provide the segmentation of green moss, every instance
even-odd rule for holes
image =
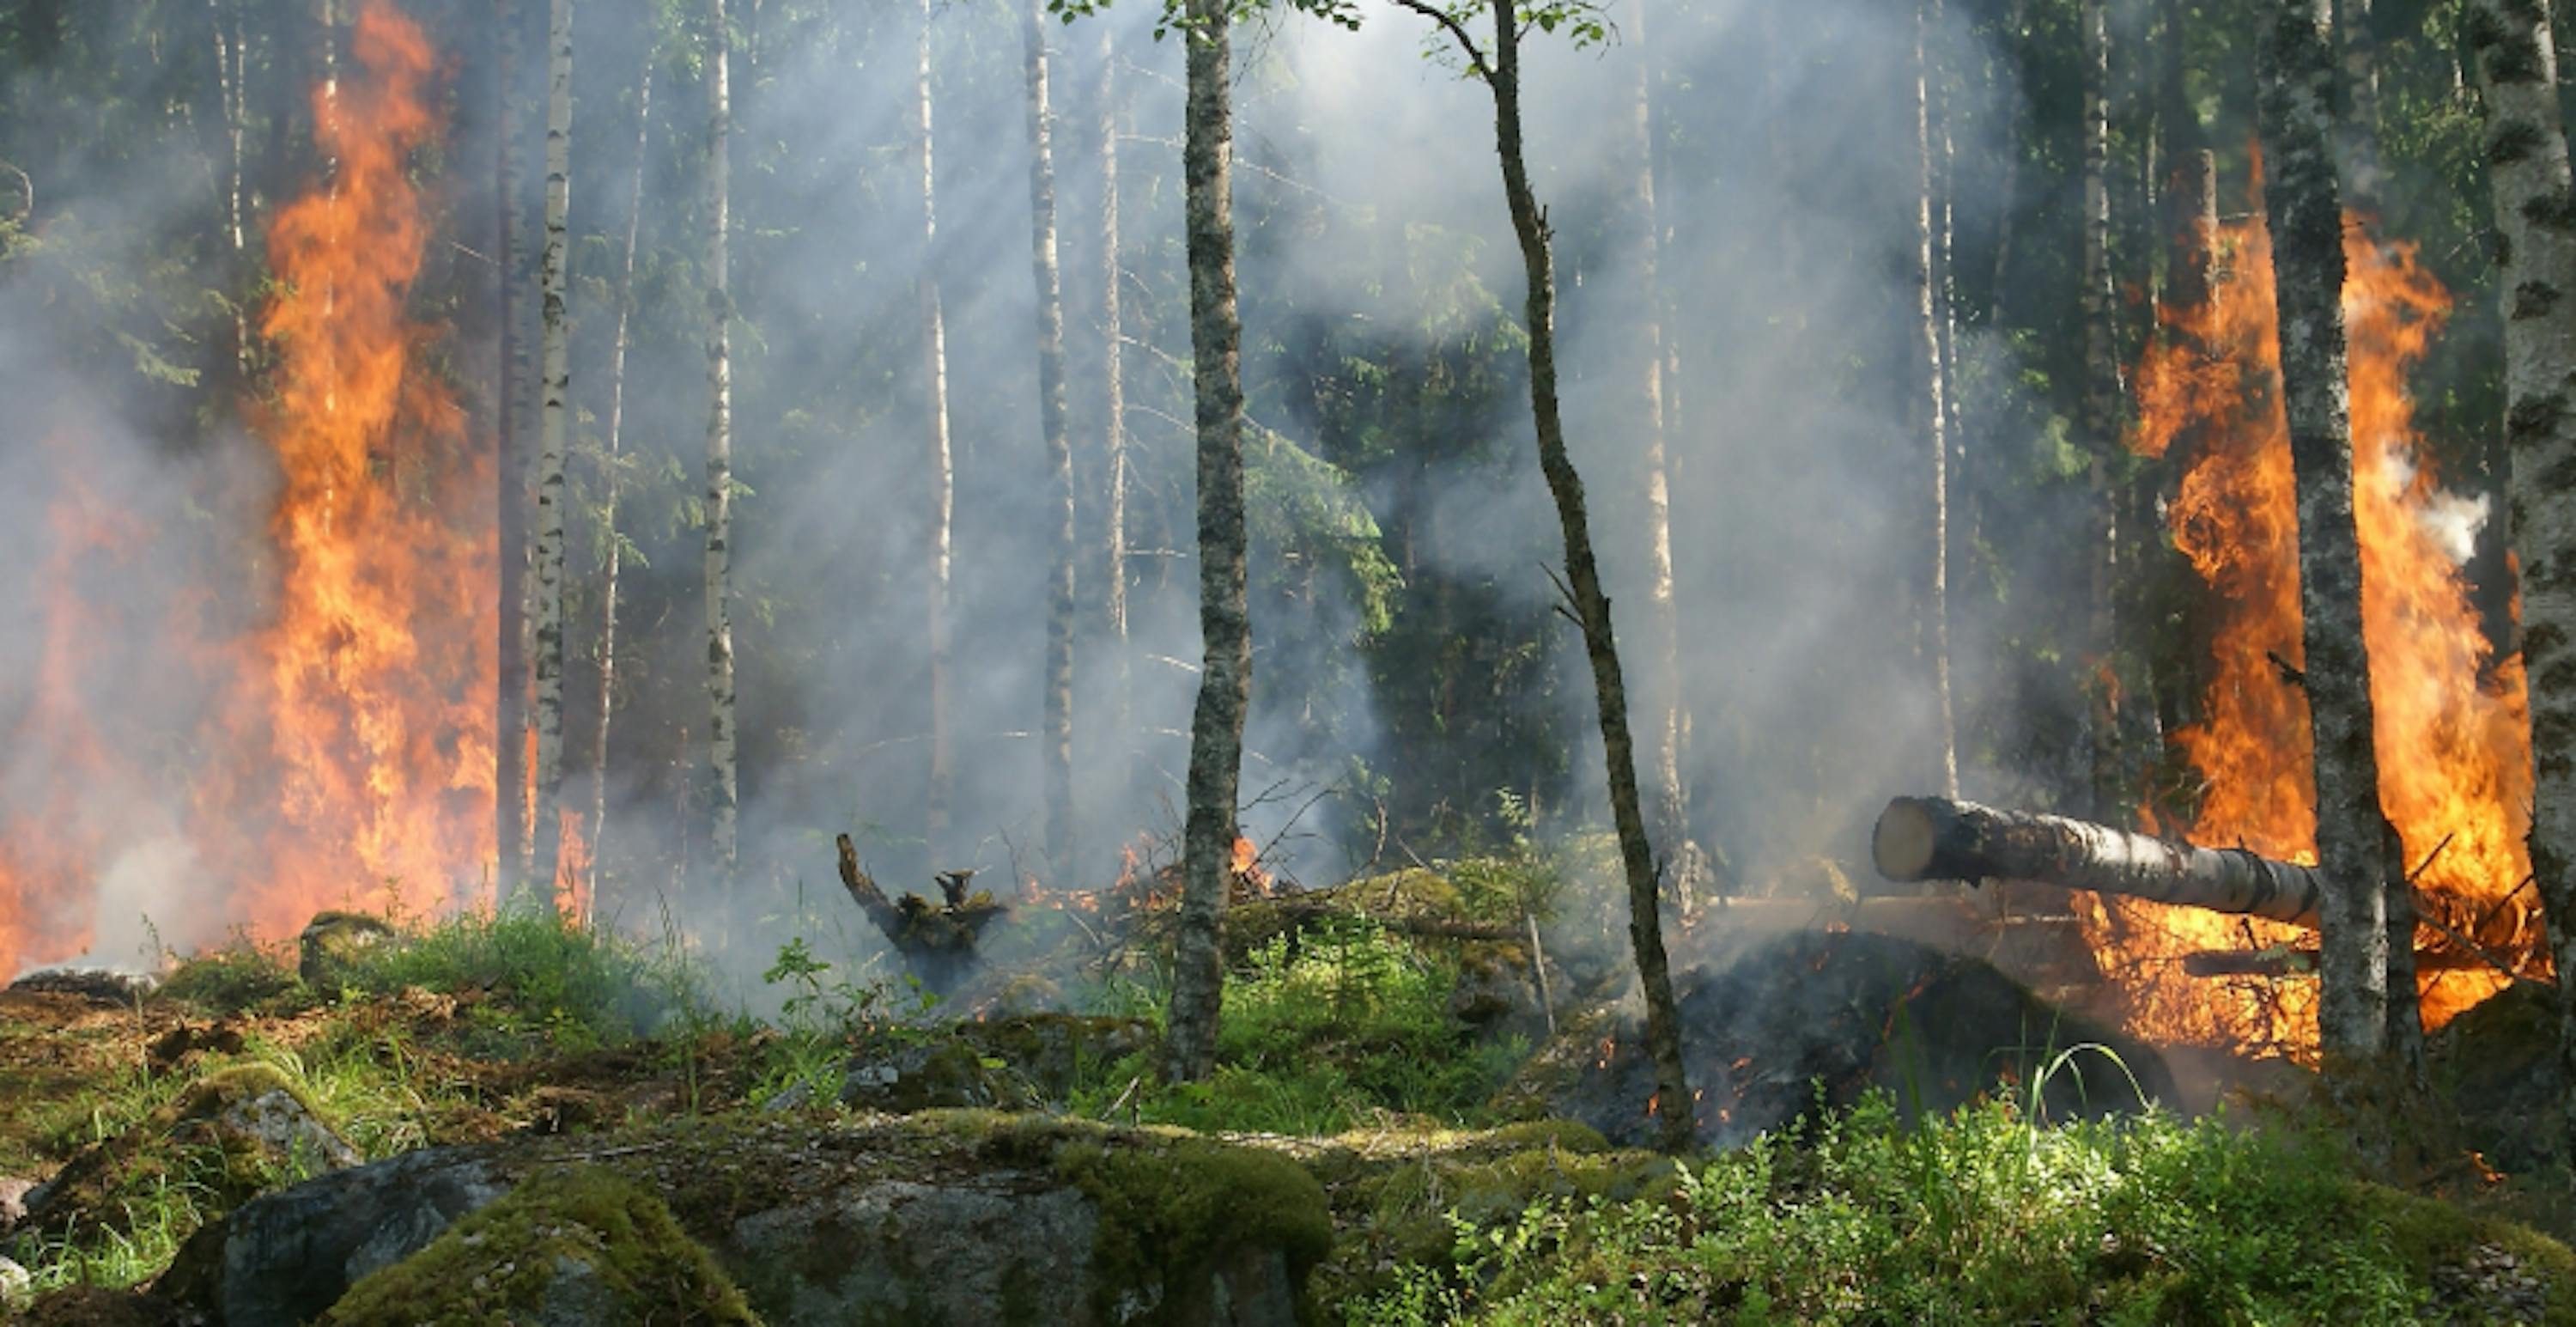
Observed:
[[[687,1236],[664,1203],[624,1179],[597,1167],[574,1167],[533,1178],[503,1199],[461,1221],[413,1257],[361,1279],[321,1321],[339,1327],[508,1324],[528,1321],[533,1313],[555,1321],[648,1321],[698,1325],[756,1324],[758,1320],[710,1253]]]
[[[2386,1230],[2392,1254],[2420,1277],[2429,1278],[2434,1268],[2465,1265],[2480,1245],[2492,1245],[2512,1255],[2523,1271],[2546,1287],[2548,1324],[2576,1325],[2576,1254],[2565,1245],[2518,1224],[2474,1216],[2448,1204],[2369,1183],[2356,1184],[2357,1201],[2365,1217]]]
[[[1546,1118],[1510,1124],[1488,1131],[1479,1136],[1482,1142],[1492,1147],[1514,1151],[1550,1147],[1572,1152],[1597,1153],[1609,1151],[1609,1143],[1599,1131],[1581,1122],[1555,1118]]]
[[[200,954],[181,963],[162,984],[158,995],[217,1016],[229,1016],[256,1008],[273,1008],[298,1002],[290,998],[303,989],[301,981],[281,960],[246,942]]]
[[[1145,1297],[1158,1305],[1158,1321],[1177,1321],[1182,1306],[1171,1292],[1202,1277],[1228,1254],[1241,1249],[1275,1247],[1285,1252],[1291,1284],[1302,1287],[1306,1273],[1332,1248],[1333,1226],[1323,1189],[1311,1174],[1284,1156],[1185,1136],[1110,1140],[1069,1139],[1055,1149],[1055,1172],[1081,1188],[1096,1204],[1101,1218],[1094,1255],[1101,1312],[1108,1319],[1127,1292],[1161,1290]]]

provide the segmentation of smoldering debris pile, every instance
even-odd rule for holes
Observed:
[[[1726,1148],[1790,1123],[1822,1102],[1828,1109],[1850,1106],[1872,1088],[1886,1090],[1907,1116],[1944,1112],[1983,1094],[2010,1093],[2025,1102],[2036,1078],[2039,1106],[2052,1120],[2131,1111],[2176,1095],[2167,1067],[2156,1050],[2085,1017],[2054,1007],[1986,962],[1886,934],[1807,930],[1758,939],[1722,968],[1685,973],[1679,981],[1683,1036],[1700,1140]],[[1597,1058],[1548,1094],[1553,1111],[1595,1126],[1616,1144],[1648,1144],[1654,1084],[1640,1025],[1630,1020],[1605,1036]],[[2062,1053],[2083,1045],[2102,1048],[2074,1053],[2048,1073]]]

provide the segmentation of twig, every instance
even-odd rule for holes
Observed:
[[[2415,869],[2405,877],[2404,883],[2410,887],[2424,875],[2453,841],[2456,835],[2456,830],[2442,838]]]
[[[1550,1039],[1557,1036],[1557,1026],[1553,1011],[1553,1003],[1545,968],[1545,960],[1538,927],[1533,913],[1524,910],[1524,919],[1527,925],[1532,955],[1532,966],[1536,979]]]

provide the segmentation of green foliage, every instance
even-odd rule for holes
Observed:
[[[1495,1087],[1527,1051],[1517,1040],[1480,1043],[1450,1014],[1450,1000],[1459,978],[1454,965],[1432,958],[1370,919],[1327,920],[1261,943],[1225,985],[1216,1070],[1204,1083],[1154,1084],[1154,1059],[1142,1052],[1089,1068],[1069,1103],[1077,1112],[1098,1115],[1125,1099],[1135,1119],[1205,1129],[1328,1136],[1386,1111],[1462,1122],[1476,1118]]]
[[[160,996],[192,1006],[201,1013],[225,1018],[253,1010],[281,1012],[309,1001],[311,994],[295,974],[292,957],[282,946],[263,946],[247,938],[238,936],[224,946],[192,956],[172,970],[159,989]]]
[[[1384,631],[1390,623],[1394,603],[1403,586],[1401,576],[1386,554],[1379,524],[1356,490],[1354,478],[1344,469],[1307,452],[1274,431],[1255,428],[1246,451],[1245,495],[1248,531],[1256,547],[1270,552],[1263,563],[1279,565],[1284,576],[1297,576],[1318,565],[1332,572],[1350,593],[1359,613],[1358,644]]]
[[[1677,1200],[1542,1202],[1499,1219],[1455,1218],[1457,1271],[1416,1270],[1351,1310],[1353,1322],[1631,1322],[2414,1322],[2431,1305],[2431,1270],[2482,1242],[2516,1239],[2538,1269],[2570,1262],[2540,1239],[2350,1179],[2340,1153],[2322,1138],[2249,1131],[2216,1117],[2186,1123],[2167,1116],[2040,1128],[2009,1103],[1988,1101],[1909,1131],[1883,1094],[1796,1137],[1769,1137],[1682,1175]],[[2560,1290],[2550,1320],[2576,1320],[2576,1305]]]
[[[655,952],[638,943],[533,912],[464,913],[406,933],[399,940],[360,951],[345,960],[343,983],[353,991],[386,996],[414,986],[436,991],[483,993],[466,1015],[486,1036],[481,1050],[494,1053],[570,1052],[614,1044],[653,1032],[673,1016],[704,1003],[699,972],[674,951]]]

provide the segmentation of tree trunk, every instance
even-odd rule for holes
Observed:
[[[544,242],[540,265],[541,337],[540,445],[536,485],[537,521],[535,626],[536,751],[533,874],[527,884],[551,913],[562,905],[557,893],[562,835],[561,795],[564,760],[565,589],[569,366],[567,319],[569,167],[573,0],[550,0]]]
[[[1124,418],[1123,332],[1120,248],[1117,57],[1114,22],[1098,23],[1100,39],[1096,140],[1100,162],[1099,235],[1100,322],[1103,347],[1103,443],[1107,466],[1105,513],[1106,577],[1104,600],[1114,673],[1111,757],[1113,770],[1110,786],[1123,801],[1134,790],[1134,695],[1128,633],[1126,507],[1128,464]]]
[[[2336,121],[2336,149],[2340,159],[2345,207],[2376,222],[2381,205],[2381,191],[2384,178],[2377,141],[2377,88],[2375,42],[2370,30],[2371,0],[2334,0],[2333,24],[2342,70],[2343,112]]]
[[[2269,919],[2309,927],[2318,926],[2322,881],[2314,868],[2266,859],[2246,851],[2199,848],[2065,817],[1997,809],[1946,798],[1902,797],[1892,800],[1877,821],[1872,840],[1873,864],[1891,881],[2033,882]]]
[[[1653,101],[1646,36],[1646,0],[1632,0],[1622,43],[1630,70],[1630,138],[1636,156],[1634,186],[1627,208],[1639,275],[1636,291],[1637,343],[1634,352],[1636,412],[1645,444],[1646,525],[1649,623],[1654,649],[1650,702],[1655,832],[1673,855],[1676,903],[1685,914],[1693,910],[1708,873],[1693,842],[1682,762],[1684,722],[1683,681],[1673,559],[1666,405],[1666,353],[1658,256],[1660,221],[1655,194]]]
[[[1023,19],[1031,160],[1030,192],[1033,273],[1037,296],[1037,354],[1040,416],[1051,486],[1053,536],[1048,572],[1041,743],[1048,861],[1058,888],[1072,887],[1078,869],[1071,775],[1072,681],[1076,551],[1073,485],[1063,362],[1064,332],[1047,73],[1045,0],[1024,0]]]
[[[617,294],[618,314],[613,337],[600,518],[604,534],[601,573],[601,616],[597,658],[598,690],[592,753],[593,788],[588,888],[595,912],[599,905],[600,864],[608,837],[609,742],[615,710],[617,627],[623,549],[618,524],[619,482],[618,459],[622,453],[623,389],[633,303],[633,287],[649,153],[654,58],[649,46],[639,73],[637,151]]]
[[[730,34],[726,0],[708,0],[713,48],[709,71],[711,124],[709,164],[710,216],[708,239],[708,356],[711,394],[706,463],[704,586],[708,633],[707,680],[710,707],[711,815],[709,844],[717,887],[729,899],[738,861],[738,797],[736,705],[730,608],[730,508],[732,489],[732,380],[730,358],[731,302],[728,275],[730,90],[729,86]]]
[[[2079,9],[2082,55],[2081,136],[2082,149],[2081,296],[2085,369],[2082,398],[2082,426],[2090,456],[2088,475],[2093,522],[2086,532],[2090,615],[2086,630],[2092,806],[2096,814],[2108,816],[2119,801],[2122,782],[2116,668],[2118,625],[2113,606],[2119,583],[2117,501],[2110,469],[2120,448],[2117,308],[2110,262],[2111,214],[2108,181],[2108,91],[2110,72],[2105,0],[2081,0]]]
[[[1659,1143],[1666,1151],[1683,1152],[1694,1138],[1693,1107],[1682,1062],[1679,1024],[1661,928],[1660,885],[1662,872],[1646,833],[1625,689],[1608,599],[1601,586],[1582,481],[1570,458],[1558,397],[1553,325],[1553,264],[1548,223],[1534,195],[1524,151],[1519,54],[1522,27],[1515,0],[1491,0],[1495,35],[1489,57],[1458,18],[1431,0],[1395,0],[1398,4],[1434,21],[1458,43],[1472,73],[1488,86],[1495,104],[1496,143],[1506,199],[1525,270],[1530,387],[1540,465],[1559,517],[1566,555],[1566,587],[1593,672],[1599,725],[1604,739],[1607,783],[1628,892],[1630,940],[1646,1006],[1648,1053],[1655,1070]]]
[[[520,40],[516,0],[495,0],[499,55],[496,65],[497,226],[496,247],[499,379],[496,410],[498,496],[498,652],[495,745],[496,773],[496,902],[505,906],[518,902],[530,852],[527,792],[528,664],[526,652],[527,459],[521,435],[524,363],[517,290],[521,224],[516,95]]]
[[[954,467],[949,415],[943,302],[937,275],[937,238],[933,123],[930,0],[920,0],[913,132],[920,188],[920,243],[917,280],[926,391],[925,415],[929,487],[927,642],[929,653],[929,764],[925,814],[927,852],[935,867],[949,852],[950,804],[954,779],[950,705],[950,598],[951,594]]]
[[[2335,67],[2323,24],[2325,0],[2276,0],[2262,16],[2258,84],[2263,149],[2273,177],[2265,192],[2275,256],[2282,390],[2297,490],[2304,683],[2313,728],[2319,858],[2326,885],[2321,913],[2320,1041],[2330,1079],[2379,1057],[2386,1047],[2389,852],[2394,838],[2379,804],[2367,654],[2363,644],[2360,565],[2353,504],[2353,468],[2344,326],[2340,303],[2345,273],[2337,180],[2330,145]]]
[[[1990,327],[2003,327],[2019,196],[2019,181],[2023,155],[2031,140],[2028,91],[2017,87],[2013,94],[2004,154],[2003,176],[1997,190],[1997,234],[1992,279],[1987,308],[1987,322]],[[2014,54],[2026,28],[2029,0],[2011,0],[2000,38],[2005,60],[2016,76],[2020,72]]]
[[[2576,181],[2556,87],[2558,61],[2546,0],[2481,0],[2471,8],[2471,30],[2487,117],[2486,160],[2495,218],[2505,240],[2501,286],[2505,327],[2510,533],[2521,569],[2522,651],[2529,687],[2536,784],[2529,852],[2547,919],[2560,1000],[2562,1053],[2567,1072],[2576,1072]],[[2576,1094],[2569,1095],[2569,1117],[2552,1123],[2571,1165],[2576,1167]]]
[[[1231,189],[1230,40],[1227,0],[1187,0],[1186,133],[1184,147],[1186,238],[1191,284],[1203,669],[1192,725],[1184,847],[1184,877],[1167,1039],[1167,1075],[1177,1082],[1205,1078],[1213,1069],[1222,978],[1218,936],[1235,840],[1241,740],[1251,674],[1242,449],[1243,407],[1239,368],[1240,327],[1235,284]]]
[[[1931,525],[1930,560],[1924,609],[1930,680],[1936,706],[1939,771],[1944,792],[1955,797],[1959,789],[1952,688],[1949,621],[1949,498],[1948,401],[1943,326],[1947,302],[1942,297],[1942,208],[1936,195],[1939,175],[1931,96],[1937,80],[1931,63],[1937,0],[1917,0],[1915,19],[1915,132],[1917,153],[1916,270],[1918,312],[1925,355],[1921,417],[1927,449]]]

